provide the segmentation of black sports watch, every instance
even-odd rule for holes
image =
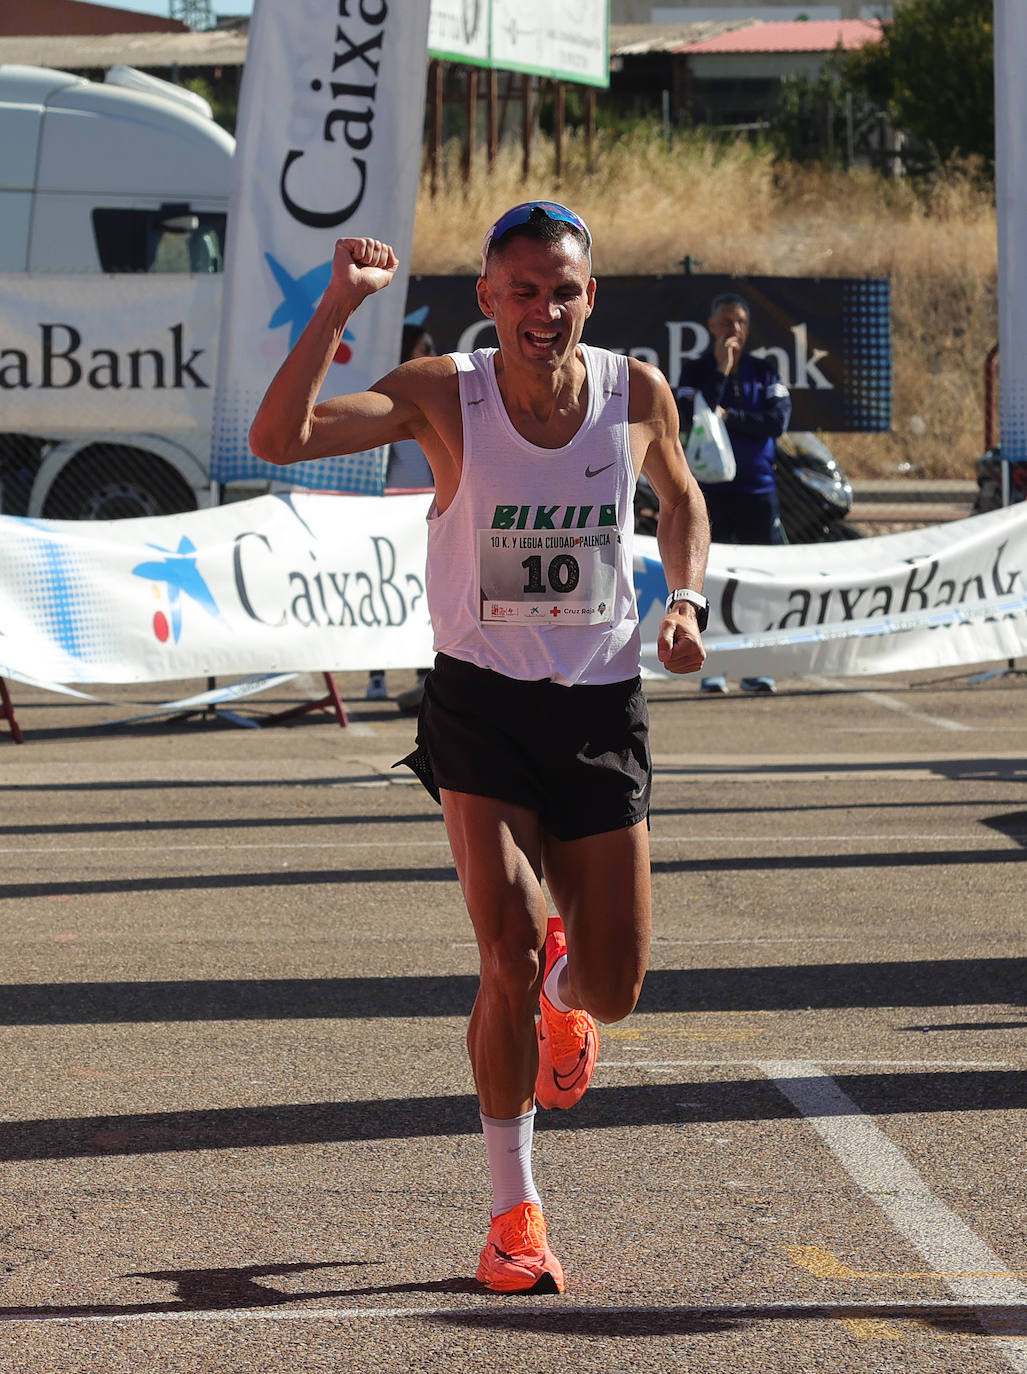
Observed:
[[[683,588],[678,588],[671,591],[666,600],[665,609],[668,613],[677,602],[686,601],[693,605],[696,609],[698,627],[700,632],[705,631],[708,623],[709,613],[709,601],[704,595],[691,589]]]

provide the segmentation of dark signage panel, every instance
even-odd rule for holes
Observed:
[[[659,277],[599,277],[595,309],[585,328],[584,342],[637,356],[658,365],[674,386],[683,360],[701,354],[708,341],[707,321],[712,299],[723,291],[744,295],[752,312],[749,346],[756,353],[773,353],[792,398],[792,430],[881,432],[891,426],[891,366],[890,281],[878,278],[731,277],[724,275],[683,275]],[[495,328],[478,310],[474,277],[410,277],[407,310],[425,323],[441,353],[496,346]]]

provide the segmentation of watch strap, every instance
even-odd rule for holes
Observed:
[[[709,606],[708,599],[701,593],[689,588],[676,588],[671,591],[666,601],[665,608],[668,613],[676,603],[683,601],[690,602],[696,609],[700,630],[705,629],[708,620]]]

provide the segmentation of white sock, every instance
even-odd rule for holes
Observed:
[[[480,1112],[493,1190],[492,1218],[498,1216],[525,1201],[539,1203],[540,1199],[533,1180],[531,1163],[534,1119],[535,1113],[534,1107],[530,1112],[512,1119],[493,1119]]]
[[[554,961],[553,965],[545,979],[543,989],[546,998],[555,1009],[563,1014],[575,1009],[570,1006],[560,997],[558,988],[560,976],[567,965],[567,955],[564,954]]]

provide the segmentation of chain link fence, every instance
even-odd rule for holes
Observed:
[[[79,442],[73,445],[23,434],[0,434],[0,514],[63,520],[106,520],[171,514],[197,509],[202,489],[192,487],[174,465],[156,453],[139,447],[115,442]]]

